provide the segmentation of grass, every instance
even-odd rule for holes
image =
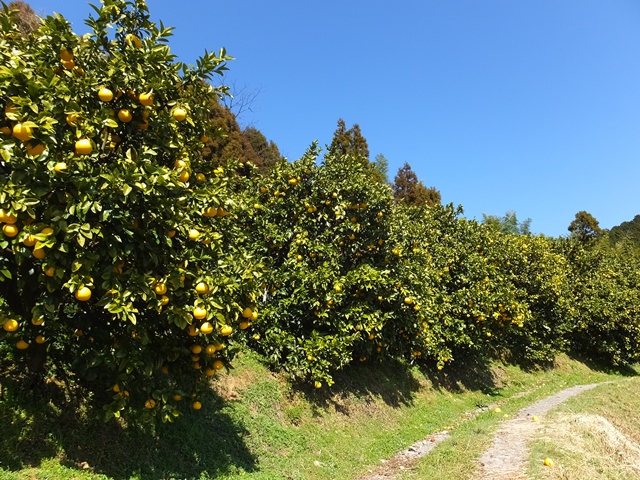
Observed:
[[[471,420],[464,414],[484,405],[499,404],[505,414],[511,414],[527,404],[570,385],[622,378],[618,375],[595,371],[578,361],[563,357],[557,369],[548,371],[526,372],[514,366],[490,365],[470,361],[444,373],[430,375],[403,363],[393,362],[378,366],[356,365],[335,377],[338,388],[317,390],[289,384],[285,378],[270,373],[255,354],[247,353],[238,358],[233,371],[215,379],[212,392],[200,412],[189,412],[173,424],[160,426],[153,436],[135,428],[123,429],[116,422],[100,423],[88,421],[79,406],[68,408],[65,397],[51,384],[49,392],[41,393],[23,390],[3,379],[0,399],[0,480],[51,479],[232,479],[245,478],[271,480],[275,478],[319,480],[356,478],[400,450],[434,432],[453,426],[452,438],[439,446],[406,477],[453,479],[469,478],[475,459],[486,446],[502,416],[488,411]],[[512,397],[520,392],[528,392],[519,398]]]
[[[573,398],[552,411],[542,424],[543,431],[539,438],[533,442],[528,473],[532,479],[563,479],[586,478],[592,479],[623,480],[640,477],[640,419],[637,414],[640,409],[640,378],[630,378],[616,381],[612,384],[602,386]],[[554,464],[552,468],[544,467],[543,462],[546,457],[553,459]]]
[[[423,458],[414,469],[405,473],[402,478],[438,478],[444,480],[467,480],[475,477],[477,469],[477,460],[491,445],[493,434],[505,416],[511,416],[519,410],[536,401],[574,385],[619,380],[623,374],[635,374],[631,371],[615,372],[607,372],[594,369],[584,363],[561,355],[556,362],[555,368],[543,371],[526,372],[514,366],[504,366],[505,376],[504,387],[500,390],[499,405],[502,411],[499,415],[491,411],[483,413],[472,420],[462,424],[452,432],[451,438],[438,445],[431,454]],[[520,396],[513,396],[519,392],[525,392]],[[576,476],[571,479],[589,477]]]

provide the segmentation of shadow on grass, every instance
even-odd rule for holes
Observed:
[[[610,374],[616,374],[627,377],[632,377],[640,375],[639,364],[631,365],[619,365],[615,366],[605,360],[591,356],[585,355],[584,353],[576,351],[570,351],[566,354],[572,359],[578,361],[584,364],[593,371]]]
[[[499,391],[502,386],[501,369],[493,367],[491,360],[485,356],[473,353],[460,353],[455,356],[456,360],[450,364],[445,365],[444,370],[437,370],[432,363],[421,365],[421,371],[428,378],[435,389],[456,393],[461,393],[465,391],[478,391],[490,395],[499,395]]]
[[[256,462],[244,441],[247,431],[219,410],[224,402],[213,394],[204,399],[202,411],[187,413],[171,424],[160,424],[153,435],[135,427],[124,428],[115,421],[106,422],[90,421],[79,406],[67,403],[63,390],[53,383],[42,384],[30,389],[20,388],[17,382],[4,377],[1,382],[0,399],[0,468],[11,471],[17,471],[27,467],[40,465],[47,458],[57,458],[66,467],[105,475],[118,480],[134,477],[147,480],[166,478],[217,478],[225,474],[256,471]]]
[[[377,400],[395,408],[412,405],[417,391],[424,386],[412,371],[412,367],[401,361],[391,359],[379,364],[369,363],[354,363],[333,374],[334,385],[329,388],[316,389],[306,381],[293,382],[293,389],[303,395],[316,409],[316,414],[321,414],[322,410],[332,407],[338,412],[346,415],[350,413],[351,398],[357,398],[360,404]]]

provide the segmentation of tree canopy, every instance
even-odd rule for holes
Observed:
[[[571,236],[576,238],[582,242],[585,242],[596,239],[605,234],[605,231],[599,227],[599,222],[589,213],[585,211],[580,211],[575,215],[575,219],[571,223],[567,229],[571,232]]]
[[[397,202],[412,206],[420,206],[424,205],[431,206],[441,203],[441,196],[439,191],[434,187],[427,188],[411,168],[410,164],[406,163],[399,169],[394,181],[393,187],[394,197]]]

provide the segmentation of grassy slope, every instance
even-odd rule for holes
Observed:
[[[453,438],[440,446],[412,473],[424,479],[437,472],[436,478],[467,478],[474,459],[488,444],[491,432],[503,416],[492,412],[483,414],[472,421],[466,421],[464,413],[483,405],[499,403],[506,415],[541,397],[574,384],[619,378],[612,374],[599,373],[576,361],[563,357],[561,366],[553,371],[527,373],[515,367],[473,364],[459,365],[464,377],[451,370],[446,374],[428,378],[416,368],[398,363],[369,367],[357,365],[337,377],[338,388],[318,391],[293,388],[283,379],[268,372],[254,354],[241,356],[233,372],[215,379],[215,389],[202,411],[189,413],[172,425],[162,425],[152,437],[136,429],[123,430],[115,424],[87,423],[80,409],[68,407],[61,392],[53,384],[48,395],[57,394],[55,402],[46,402],[33,393],[20,393],[4,380],[0,398],[0,479],[121,479],[200,478],[234,479],[241,477],[270,480],[278,478],[314,480],[352,478],[430,433],[453,426]],[[518,399],[509,398],[523,390],[530,393]]]
[[[528,473],[532,479],[577,478],[622,480],[640,477],[640,407],[640,378],[636,377],[616,381],[612,384],[604,385],[570,400],[556,408],[543,422],[543,431],[539,438],[533,442]],[[551,458],[554,463],[552,468],[545,467],[543,462],[545,458]]]

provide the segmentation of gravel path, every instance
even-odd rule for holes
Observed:
[[[545,414],[551,409],[568,399],[601,384],[590,384],[571,387],[522,409],[509,420],[503,422],[495,434],[492,447],[484,453],[480,460],[481,468],[478,479],[485,480],[516,480],[526,478],[523,473],[528,455],[527,443],[537,431],[540,422],[531,420]],[[386,460],[384,458],[378,467],[370,470],[367,475],[359,477],[355,480],[392,480],[405,470],[413,467],[416,461],[427,454],[439,443],[451,436],[448,430],[432,434]],[[494,408],[494,405],[468,412],[466,420],[472,419],[480,413]]]
[[[482,468],[478,478],[484,480],[516,480],[520,478],[526,478],[524,470],[528,456],[528,443],[538,430],[540,423],[536,419],[566,400],[583,392],[592,389],[601,384],[598,383],[571,387],[522,409],[509,420],[502,423],[500,427],[495,434],[492,447],[484,453],[480,459]]]

